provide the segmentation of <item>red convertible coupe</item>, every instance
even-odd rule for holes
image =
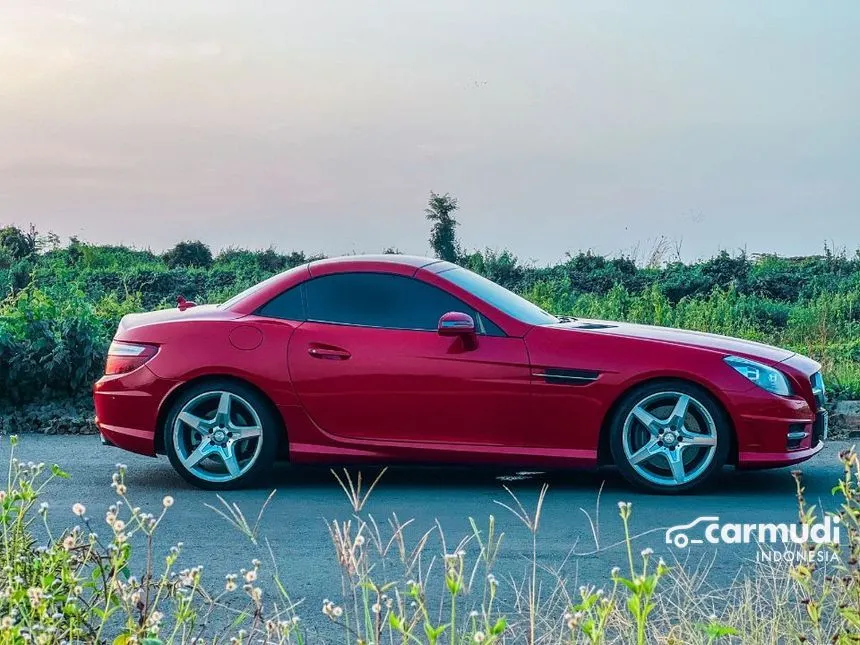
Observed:
[[[487,463],[534,467],[585,467],[613,463],[630,482],[656,492],[678,492],[700,485],[728,463],[744,469],[801,463],[821,451],[828,426],[819,363],[790,351],[722,336],[657,327],[555,316],[481,276],[446,261],[397,255],[336,258],[312,262],[268,279],[218,306],[196,306],[181,300],[179,308],[125,316],[109,351],[105,374],[93,390],[98,424],[104,442],[148,456],[164,452],[184,479],[215,490],[258,482],[278,457],[298,463],[414,462]]]

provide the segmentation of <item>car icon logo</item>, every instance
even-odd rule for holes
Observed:
[[[682,549],[691,544],[701,544],[705,541],[700,538],[691,538],[687,533],[688,530],[693,528],[700,524],[718,522],[720,517],[714,516],[702,516],[687,524],[674,526],[667,529],[665,536],[665,543],[674,545],[677,548]]]

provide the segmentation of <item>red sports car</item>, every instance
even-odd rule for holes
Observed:
[[[676,492],[699,486],[727,463],[743,468],[782,466],[808,460],[822,449],[827,427],[820,364],[790,351],[722,336],[657,327],[555,316],[481,276],[445,261],[399,255],[356,256],[315,261],[268,279],[220,305],[196,306],[181,300],[179,308],[124,316],[110,349],[104,377],[94,386],[97,423],[105,442],[146,456],[165,452],[183,478],[206,489],[232,488],[259,480],[279,457],[295,462],[412,462],[487,463],[534,467],[589,467],[613,462],[632,483],[655,492]]]

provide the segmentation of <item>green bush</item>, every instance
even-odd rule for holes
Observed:
[[[163,255],[164,262],[169,268],[184,267],[194,267],[207,268],[211,266],[213,259],[212,254],[208,246],[199,241],[186,241],[178,244]]]
[[[14,226],[8,226],[0,229],[0,246],[12,259],[17,260],[28,258],[36,253],[38,246],[38,240],[34,230],[31,228],[29,234]]]
[[[0,308],[0,402],[19,404],[36,400],[69,397],[87,391],[103,371],[106,351],[120,318],[126,313],[140,309],[140,301],[134,297],[120,301],[112,294],[96,302],[89,301],[81,290],[73,288],[64,290],[61,298],[34,287],[27,287],[8,299]]]
[[[823,363],[831,391],[845,397],[860,397],[860,368],[854,342],[860,335],[860,257],[826,251],[822,256],[795,258],[733,256],[724,252],[712,259],[692,264],[676,262],[640,269],[631,258],[608,258],[588,252],[569,255],[562,263],[540,268],[519,261],[511,252],[487,250],[461,255],[462,264],[511,289],[518,291],[544,308],[559,314],[681,327],[751,339],[779,345],[810,355]],[[199,303],[223,302],[234,294],[278,272],[316,258],[298,252],[283,254],[273,250],[227,249],[215,257],[200,243],[181,243],[162,257],[147,250],[85,244],[75,238],[63,249],[35,234],[7,228],[0,254],[0,402],[22,402],[85,394],[100,372],[105,350],[123,312],[174,306],[179,294]]]

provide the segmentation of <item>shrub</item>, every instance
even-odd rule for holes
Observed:
[[[28,233],[14,226],[8,226],[0,229],[0,247],[14,260],[20,260],[25,259],[35,254],[37,250],[38,237],[32,225]]]
[[[608,258],[589,252],[572,254],[555,266],[537,267],[523,263],[508,251],[485,250],[457,256],[461,263],[558,314],[691,328],[781,345],[812,356],[824,363],[826,381],[834,383],[830,391],[844,397],[860,397],[858,356],[844,348],[860,335],[860,258],[831,253],[809,258],[750,257],[723,253],[707,261],[640,268],[629,258]],[[161,257],[149,251],[116,246],[97,246],[74,240],[65,248],[43,249],[51,245],[32,231],[33,242],[21,253],[12,253],[0,243],[0,368],[0,401],[24,401],[87,394],[90,384],[85,380],[97,376],[103,356],[122,311],[173,307],[179,294],[199,303],[218,303],[278,272],[317,258],[298,252],[282,254],[270,248],[262,251],[227,249],[214,258],[202,242],[183,242]],[[83,370],[76,376],[70,362],[83,356]],[[14,228],[7,238],[17,240],[28,235]],[[52,310],[37,294],[50,301]]]
[[[178,244],[163,255],[164,262],[169,268],[184,267],[190,267],[207,268],[211,266],[213,261],[212,253],[208,246],[199,241],[186,241]]]
[[[40,289],[28,287],[0,305],[0,402],[18,404],[45,398],[69,397],[89,390],[93,382],[101,375],[109,342],[121,316],[139,308],[139,300],[132,298],[121,301],[110,295],[95,304],[87,300],[82,292],[74,290],[65,293],[63,298],[59,299]]]
[[[524,268],[520,266],[516,257],[508,251],[497,252],[487,249],[484,253],[476,252],[466,256],[464,264],[468,268],[509,289],[516,290],[521,288],[525,272]]]

